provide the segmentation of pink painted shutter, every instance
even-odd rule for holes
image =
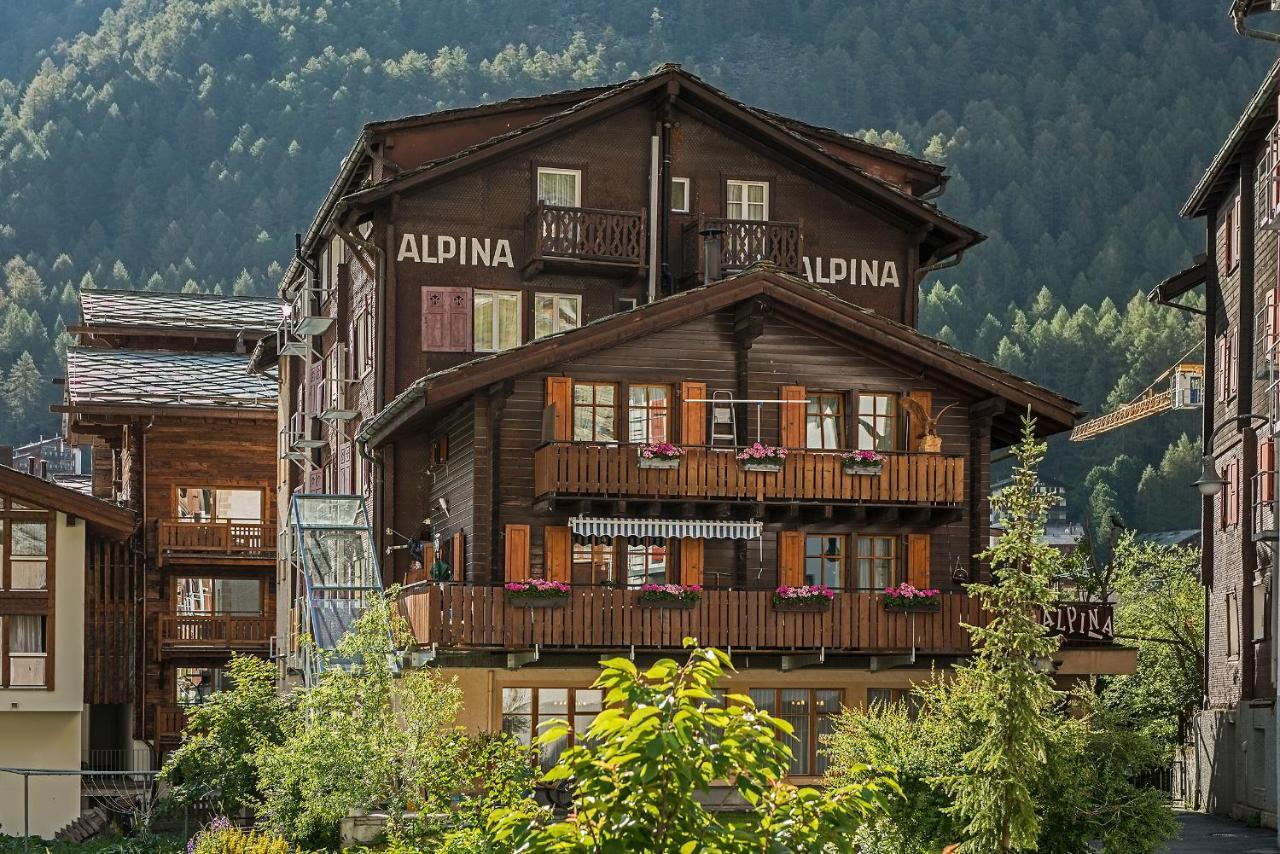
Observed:
[[[323,359],[315,358],[309,369],[309,408],[312,415],[319,414],[324,407],[323,384],[325,367]]]
[[[447,326],[446,349],[455,352],[469,352],[472,348],[472,339],[473,323],[472,319],[473,303],[471,288],[449,288],[448,293]]]
[[[448,288],[422,287],[422,351],[438,351],[447,349],[446,342],[446,327],[447,321],[446,300]]]
[[[338,470],[338,481],[336,491],[342,494],[350,494],[354,492],[354,485],[351,480],[352,470],[352,443],[344,443],[339,447]]]

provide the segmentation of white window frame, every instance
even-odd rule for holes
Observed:
[[[538,340],[539,336],[537,332],[538,324],[539,301],[548,298],[552,300],[552,329],[545,337],[576,328],[580,328],[582,324],[582,295],[561,293],[539,292],[534,294],[533,323],[534,340]],[[558,305],[561,300],[566,300],[574,302],[577,308],[577,315],[578,322],[577,326],[560,328]]]
[[[689,213],[691,208],[691,183],[689,178],[683,177],[672,177],[671,182],[673,187],[678,184],[684,188],[684,203],[683,207],[675,207],[674,200],[670,211],[681,213]]]
[[[475,333],[475,319],[478,315],[477,302],[481,296],[493,296],[499,301],[503,298],[514,297],[516,301],[516,343],[513,347],[523,343],[523,306],[522,301],[523,293],[519,291],[474,289],[472,293],[473,297],[473,352],[502,352],[503,348],[496,346],[501,340],[500,330],[498,321],[501,315],[495,308],[493,315],[493,326],[492,330],[495,347],[491,348],[482,348]]]
[[[753,221],[768,221],[770,217],[770,202],[769,181],[751,181],[736,179],[727,179],[726,183],[725,198],[725,212],[726,218],[738,220]],[[733,217],[730,212],[729,188],[736,185],[742,187],[742,200],[743,214],[746,214],[751,203],[748,202],[748,188],[757,186],[763,188],[763,196],[764,214],[760,220],[751,220],[745,216]]]
[[[582,170],[551,167],[537,167],[535,177],[535,197],[542,201],[539,190],[539,179],[543,174],[552,175],[571,175],[575,177],[574,188],[574,202],[570,207],[580,208],[582,195]]]

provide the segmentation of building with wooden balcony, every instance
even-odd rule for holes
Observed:
[[[942,167],[837,132],[746,106],[677,67],[667,65],[647,77],[619,84],[366,125],[306,233],[280,285],[291,312],[276,337],[255,350],[254,367],[280,374],[280,493],[352,495],[368,506],[385,584],[408,584],[401,596],[422,654],[460,677],[471,725],[527,733],[551,714],[589,713],[600,701],[587,687],[602,652],[650,657],[679,649],[685,635],[733,649],[744,687],[812,722],[840,707],[892,696],[970,649],[961,623],[980,619],[962,584],[986,573],[973,556],[987,547],[990,454],[1014,442],[1022,415],[1031,411],[1043,436],[1072,426],[1076,404],[916,331],[918,287],[929,272],[983,239],[930,202],[947,184]],[[1116,671],[1132,665],[1100,629],[1060,661],[1060,673]],[[556,608],[532,608],[512,600],[502,585],[533,578],[563,581],[572,591]],[[943,590],[936,613],[886,612],[882,589],[903,582]],[[836,596],[822,611],[796,614],[774,605],[775,589],[826,584]],[[688,609],[647,607],[639,588],[652,582],[698,586],[702,596]],[[333,388],[342,388],[349,418],[322,418]],[[659,465],[644,451],[658,442],[678,446],[679,459]],[[797,775],[821,771],[815,742],[806,742]],[[303,598],[298,567],[283,564],[292,603]],[[771,446],[775,465],[751,459],[756,444]],[[845,459],[860,450],[874,456],[870,470]]]
[[[274,335],[284,313],[276,300],[182,294],[86,290],[75,345],[68,349],[64,411],[70,435],[93,445],[92,494],[136,511],[140,525],[129,543],[137,571],[130,581],[113,575],[99,597],[142,600],[127,618],[129,665],[125,675],[96,689],[90,708],[93,749],[99,753],[169,748],[173,745],[175,708],[205,700],[233,652],[270,655],[274,635],[277,541],[275,488],[277,381],[273,374],[250,374],[248,352],[265,336]],[[97,685],[100,663],[90,654],[85,663]]]

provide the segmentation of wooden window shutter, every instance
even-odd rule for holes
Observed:
[[[465,532],[460,529],[451,537],[451,555],[453,580],[459,582],[464,580],[464,569],[466,556],[465,545]]]
[[[1214,369],[1215,401],[1222,402],[1226,399],[1226,387],[1225,378],[1226,374],[1225,359],[1225,336],[1218,336],[1215,342],[1215,364]]]
[[[352,443],[345,442],[339,446],[338,459],[338,473],[337,492],[344,494],[351,494],[355,489],[351,478],[352,472]]]
[[[680,563],[680,583],[687,585],[704,585],[704,541],[700,538],[687,538],[681,538],[679,547]]]
[[[803,532],[797,531],[781,531],[779,535],[779,584],[785,586],[802,586],[804,582],[804,557],[805,537]]]
[[[310,366],[308,380],[308,396],[310,415],[318,415],[324,407],[324,383],[325,367],[323,359],[317,356],[313,356],[313,360]]]
[[[707,412],[705,403],[691,403],[692,400],[705,400],[707,396],[705,383],[695,382],[682,382],[680,390],[681,420],[679,441],[686,446],[706,444],[706,436]]]
[[[915,423],[916,419],[909,417],[906,432],[906,451],[919,451],[921,447],[921,442],[927,425]],[[932,417],[932,392],[928,390],[911,390],[905,394],[905,397],[915,401],[920,405],[922,409]]]
[[[446,298],[448,289],[437,287],[422,287],[422,296],[421,350],[426,351],[441,351],[446,349],[447,343],[446,329],[447,325]]]
[[[1272,436],[1263,440],[1259,447],[1259,500],[1266,502],[1274,500],[1275,496],[1275,441]]]
[[[907,539],[907,582],[918,589],[930,589],[931,571],[930,534],[908,534]]]
[[[555,416],[551,439],[555,441],[570,441],[572,437],[572,414],[573,382],[572,378],[550,376],[546,378],[545,407],[555,406]]]
[[[526,581],[530,576],[530,527],[526,525],[514,525],[510,524],[505,527],[504,546],[504,559],[505,581]]]
[[[572,537],[570,528],[566,526],[545,526],[544,531],[544,579],[570,583],[572,571]]]
[[[471,288],[448,288],[447,329],[446,350],[453,352],[468,352],[472,350],[473,319],[473,297]]]
[[[1228,349],[1228,365],[1229,375],[1228,379],[1229,397],[1234,398],[1238,391],[1238,329],[1232,331],[1227,343]]]
[[[1277,329],[1276,320],[1276,289],[1272,288],[1265,293],[1265,313],[1264,326],[1265,330],[1264,351],[1261,355],[1265,363],[1271,363],[1273,360],[1276,341],[1276,333]],[[1258,354],[1254,354],[1256,359]]]
[[[793,403],[779,404],[779,422],[780,428],[779,443],[782,447],[790,449],[803,449],[806,445],[806,406]],[[781,386],[779,399],[785,401],[807,401],[807,392],[805,386]]]
[[[472,294],[469,288],[422,287],[422,314],[421,343],[423,351],[458,352],[468,352],[471,348],[472,318]]]

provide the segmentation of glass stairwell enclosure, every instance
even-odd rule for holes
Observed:
[[[372,533],[363,499],[358,496],[300,494],[293,497],[291,510],[292,530],[290,557],[294,582],[295,630],[299,636],[309,636],[314,645],[294,643],[299,655],[298,664],[309,686],[326,666],[350,666],[353,662],[340,660],[336,652],[338,641],[365,609],[371,595],[382,591],[380,569],[374,551]]]

